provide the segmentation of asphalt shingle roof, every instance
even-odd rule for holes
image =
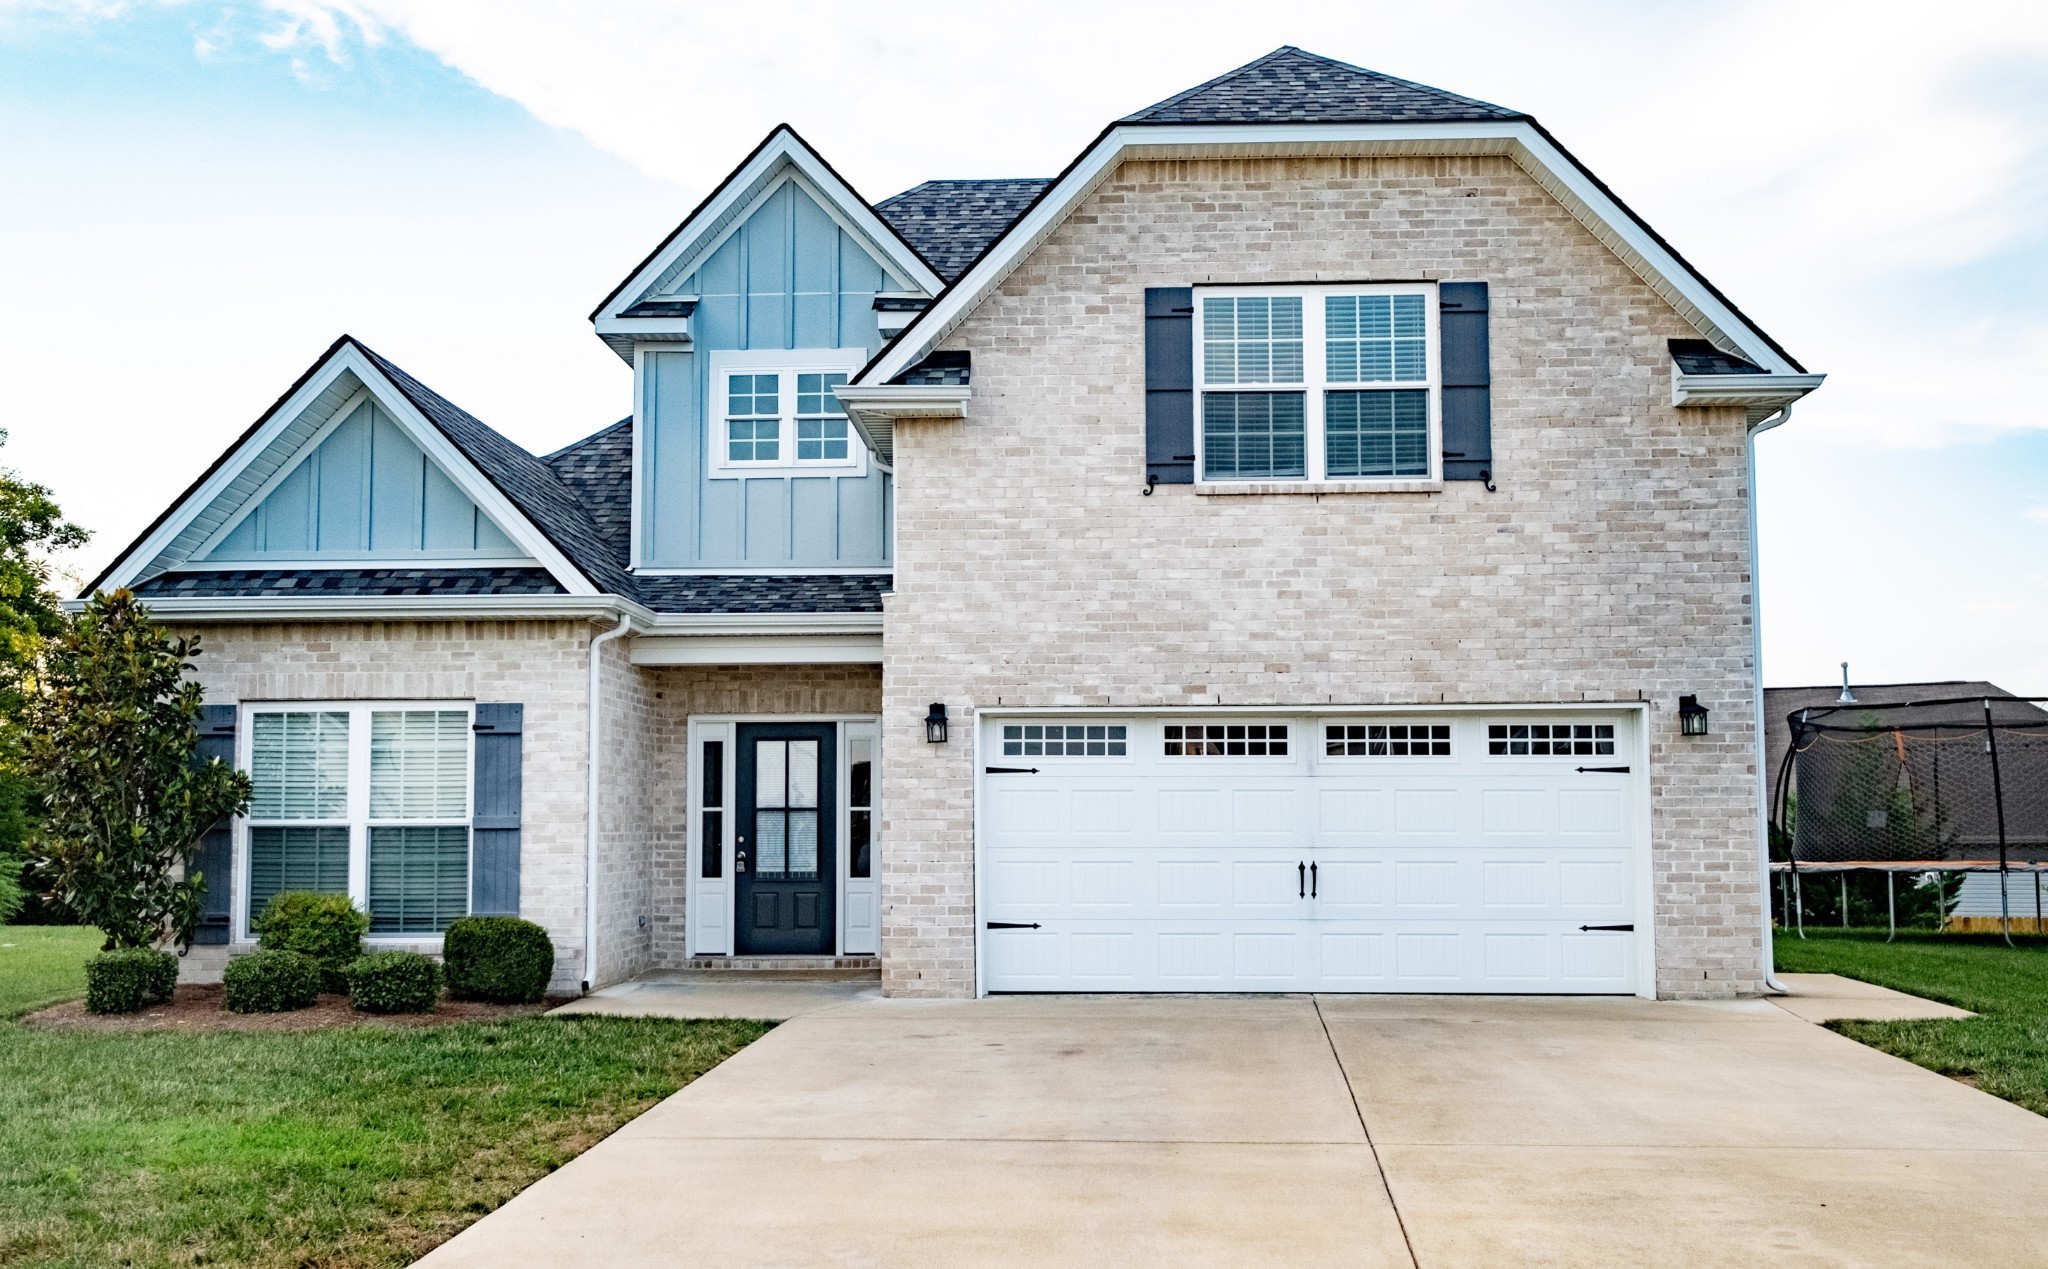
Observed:
[[[578,499],[601,533],[610,541],[616,563],[627,565],[631,510],[631,463],[633,436],[632,420],[628,418],[548,455],[544,460]]]
[[[949,283],[1009,227],[1050,181],[1042,178],[931,180],[877,203],[876,211]]]
[[[523,595],[564,593],[547,570],[530,566],[467,569],[355,569],[289,570],[235,569],[166,573],[142,582],[135,591],[144,598],[183,597],[273,597],[291,595],[374,597],[452,595]]]
[[[670,575],[637,577],[640,602],[659,611],[681,613],[880,613],[882,595],[891,589],[892,577],[885,574],[837,574],[823,575],[767,576]]]
[[[1668,341],[1669,352],[1681,373],[1706,375],[1765,374],[1764,369],[1747,360],[1718,348],[1705,339],[1673,339]]]
[[[1283,46],[1268,55],[1123,118],[1124,123],[1297,122],[1342,123],[1430,122],[1518,119],[1527,117],[1515,111],[1306,52],[1293,46]]]

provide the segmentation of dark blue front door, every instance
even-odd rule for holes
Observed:
[[[735,843],[736,955],[831,955],[835,949],[834,931],[836,790],[835,727],[831,724],[740,724],[737,734],[736,798],[739,802]]]

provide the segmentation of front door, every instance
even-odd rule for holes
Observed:
[[[735,839],[736,955],[832,955],[835,950],[834,908],[836,864],[834,829],[836,824],[834,724],[826,723],[741,724],[737,729],[736,799],[740,806]]]

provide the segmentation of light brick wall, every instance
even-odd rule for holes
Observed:
[[[973,991],[973,774],[969,744],[924,745],[918,723],[929,700],[949,701],[965,732],[971,708],[996,706],[1651,701],[1654,878],[1660,995],[1726,996],[1760,989],[1742,413],[1672,409],[1666,339],[1697,334],[1508,159],[1474,157],[1143,162],[1123,165],[946,340],[975,358],[969,423],[902,425],[896,438],[898,571],[886,614],[884,987],[897,995],[961,995]],[[1143,497],[1143,293],[1147,286],[1425,278],[1490,282],[1496,494],[1464,481],[1432,494],[1212,497],[1175,485]],[[1713,709],[1714,736],[1678,738],[1674,700],[1686,691]]]
[[[669,827],[658,835],[651,871],[653,882],[651,956],[655,965],[674,968],[687,959],[686,910],[687,888],[696,840],[695,827],[686,823],[692,769],[688,749],[688,719],[694,715],[787,715],[793,717],[829,717],[878,714],[882,697],[881,669],[871,665],[656,667],[639,670],[657,704],[658,717],[654,820]]]
[[[587,650],[594,627],[573,621],[445,621],[425,622],[208,625],[197,629],[203,652],[193,663],[208,702],[460,699],[524,704],[521,914],[547,928],[557,950],[552,991],[573,991],[583,977]]]
[[[624,980],[655,966],[656,861],[665,837],[677,831],[680,815],[662,814],[663,778],[658,756],[668,719],[649,676],[629,663],[630,637],[621,637],[600,645],[600,767],[599,772],[597,898],[598,929],[597,986]]]

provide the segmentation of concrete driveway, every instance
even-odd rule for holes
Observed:
[[[2048,1120],[1829,1033],[1765,1001],[1701,1004],[1559,999],[1299,996],[1256,998],[1004,998],[965,1003],[865,999],[800,1015],[427,1257],[424,1265],[1141,1265],[2048,1265],[2036,1228],[2048,1177]]]

